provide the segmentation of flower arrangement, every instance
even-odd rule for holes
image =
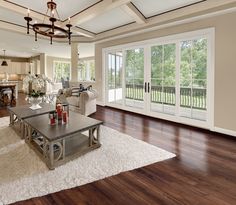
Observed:
[[[35,96],[35,97],[37,96],[39,97],[41,92],[41,97],[42,95],[43,92],[45,96],[46,90],[46,84],[48,83],[53,84],[53,82],[49,78],[44,75],[40,75],[34,74],[36,75],[30,74],[28,74],[23,80],[23,88],[24,92],[28,94],[28,95],[32,97]]]

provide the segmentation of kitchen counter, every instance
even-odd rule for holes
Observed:
[[[18,97],[19,83],[20,82],[22,81],[0,81],[0,84],[15,84],[16,85],[15,90],[15,97],[17,100]]]

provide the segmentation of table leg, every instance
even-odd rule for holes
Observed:
[[[55,168],[54,165],[54,144],[55,143],[51,142],[49,144],[49,169],[54,169]]]
[[[25,140],[27,143],[31,143],[32,139],[32,130],[31,126],[27,125],[23,126],[25,127],[24,130],[25,128],[24,134],[25,132]]]
[[[10,121],[9,126],[12,126],[14,123],[13,124],[14,120],[13,122],[14,116],[14,115],[11,111],[10,114]]]
[[[100,127],[99,125],[90,129],[89,130],[89,146],[93,146],[95,144],[100,144]]]

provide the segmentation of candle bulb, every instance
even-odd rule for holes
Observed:
[[[52,10],[52,17],[54,17],[54,10]]]
[[[68,19],[70,25],[70,16]]]
[[[28,16],[29,18],[30,11],[29,7],[27,11]]]

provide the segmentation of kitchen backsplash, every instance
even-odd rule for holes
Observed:
[[[9,74],[9,79],[7,80],[12,81],[22,81],[25,76],[26,75],[20,74]],[[0,81],[4,80],[5,78],[5,74],[0,74]]]

